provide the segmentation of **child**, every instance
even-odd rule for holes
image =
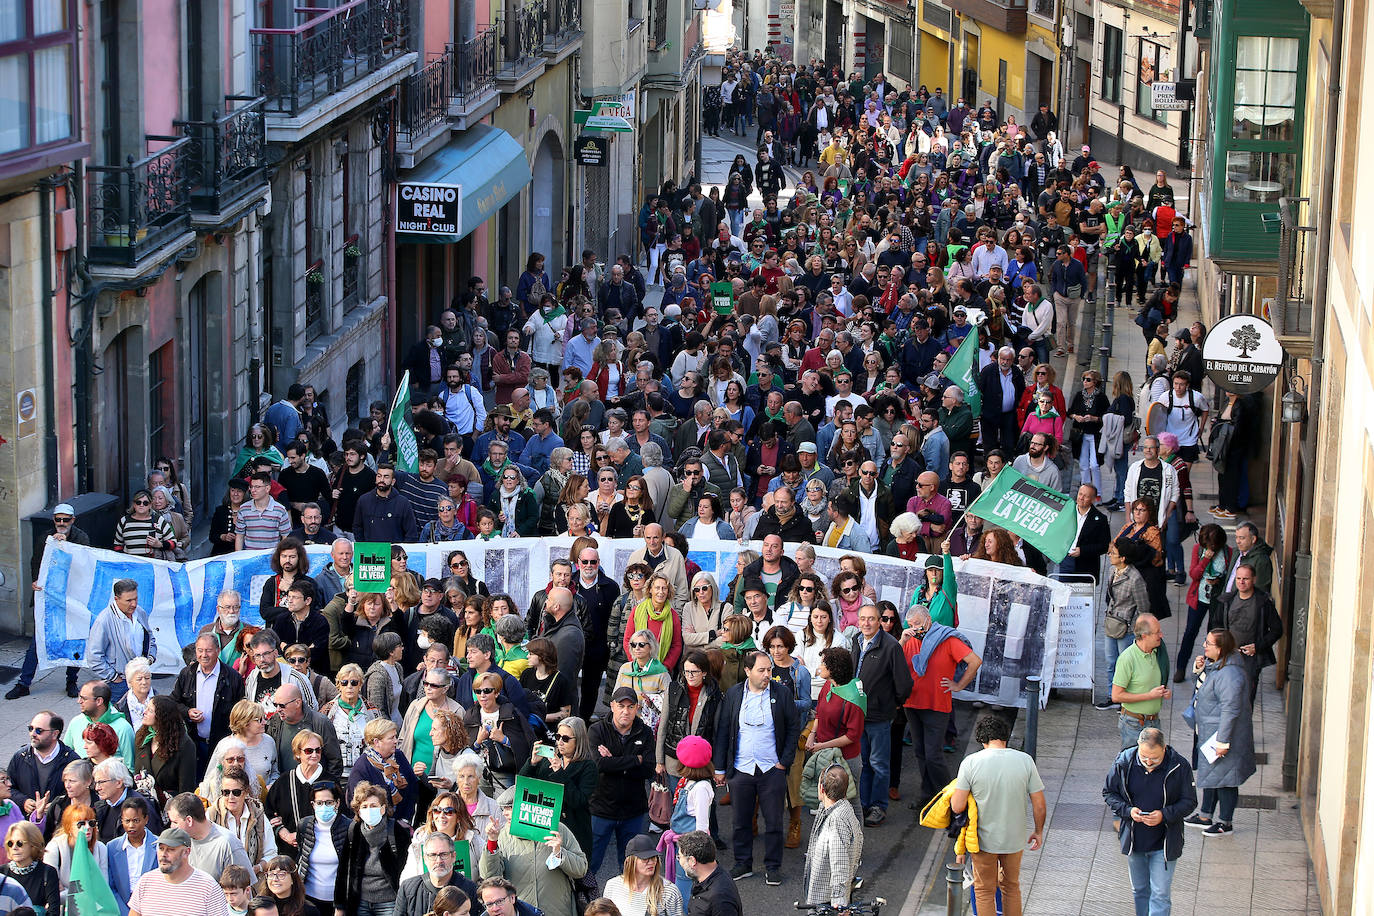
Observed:
[[[231,916],[245,916],[252,893],[253,874],[249,869],[240,865],[230,865],[224,869],[219,878],[219,883],[225,895]]]
[[[497,519],[495,513],[488,509],[483,508],[478,514],[478,539],[483,540],[490,540],[498,536],[499,532],[496,526]]]

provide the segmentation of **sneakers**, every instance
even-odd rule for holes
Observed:
[[[782,873],[778,870],[770,869],[766,869],[765,874],[765,883],[769,886],[778,886],[782,884]]]
[[[1199,814],[1195,813],[1185,818],[1183,822],[1186,826],[1200,828],[1206,828],[1211,826],[1212,822],[1210,818],[1202,818]]]
[[[9,700],[13,700],[24,697],[29,695],[31,691],[29,687],[20,683],[16,683],[5,695],[5,699]]]
[[[870,827],[877,827],[882,825],[886,819],[885,811],[880,807],[875,805],[870,807],[865,815],[864,822],[865,826]]]
[[[1232,824],[1218,821],[1211,824],[1203,829],[1203,837],[1222,836],[1227,836],[1232,835],[1234,831]]]
[[[1222,508],[1218,507],[1210,510],[1210,514],[1219,519],[1232,519],[1236,518],[1236,514]]]
[[[1102,711],[1112,710],[1119,708],[1119,704],[1108,701],[1093,704],[1094,709]]]
[[[752,877],[754,873],[751,863],[737,863],[730,869],[730,875],[733,880],[738,881]]]

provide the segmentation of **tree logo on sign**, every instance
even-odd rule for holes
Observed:
[[[1231,347],[1239,351],[1240,358],[1247,360],[1250,356],[1250,351],[1260,346],[1262,342],[1262,338],[1253,324],[1245,324],[1234,331],[1227,343]]]

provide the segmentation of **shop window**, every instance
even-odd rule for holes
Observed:
[[[1103,26],[1101,98],[1116,105],[1121,103],[1122,85],[1121,75],[1123,70],[1123,31],[1114,27]]]
[[[1240,140],[1265,141],[1289,141],[1294,139],[1300,55],[1300,45],[1298,39],[1255,36],[1244,36],[1237,39],[1235,86],[1233,109],[1233,138]]]
[[[1165,52],[1161,45],[1141,38],[1138,44],[1138,78],[1135,109],[1137,114],[1150,118],[1162,124],[1167,122],[1167,111],[1156,111],[1152,106],[1153,83],[1162,78],[1161,73],[1165,58]]]

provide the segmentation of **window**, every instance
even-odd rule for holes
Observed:
[[[173,343],[169,342],[152,353],[149,359],[148,388],[149,406],[148,422],[150,454],[154,457],[165,455],[179,454],[181,450],[172,448],[171,436],[173,431],[171,427],[174,408],[172,401],[172,387],[168,384],[173,365]]]
[[[361,401],[365,367],[364,361],[360,360],[351,366],[346,375],[345,388],[345,404],[346,420],[351,423],[353,419],[361,416]]]
[[[1166,60],[1164,50],[1159,44],[1141,38],[1138,44],[1137,84],[1135,109],[1136,113],[1153,119],[1161,123],[1167,123],[1167,111],[1155,111],[1152,105],[1153,83],[1162,77],[1163,66]]]
[[[1123,58],[1123,31],[1111,26],[1103,26],[1101,98],[1116,105],[1121,103],[1122,84],[1121,75],[1124,65]]]
[[[1260,141],[1289,141],[1294,139],[1294,118],[1298,84],[1299,42],[1296,38],[1238,37],[1237,45],[1234,99],[1233,138]]]
[[[76,35],[74,2],[70,0],[0,0],[0,154],[52,144],[75,138],[76,128],[73,112],[73,73]]]

